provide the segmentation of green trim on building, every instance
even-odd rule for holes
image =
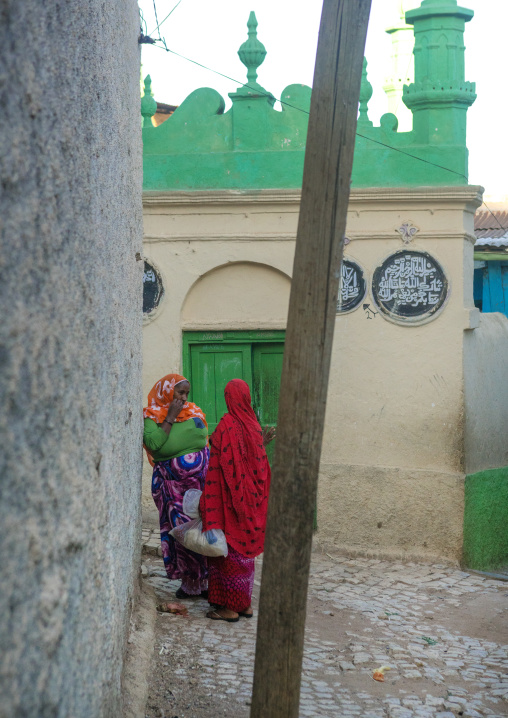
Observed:
[[[465,507],[464,520],[463,563],[465,567],[477,570],[486,570],[497,569],[508,565],[508,467],[483,471],[467,476],[465,483]]]
[[[474,251],[474,261],[489,261],[504,262],[508,264],[508,252],[488,252]]]
[[[249,38],[237,53],[247,69],[247,83],[229,95],[233,105],[226,113],[224,99],[214,89],[202,88],[192,92],[169,119],[156,128],[149,119],[155,112],[150,80],[147,76],[143,100],[144,190],[275,189],[301,187],[311,90],[308,86],[295,84],[288,86],[281,95],[282,109],[275,109],[275,98],[257,82],[257,68],[264,60],[267,51],[257,38],[257,22],[253,12],[248,21]],[[457,6],[457,0],[423,0],[421,7],[406,13],[407,22],[415,27],[415,82],[404,88],[403,101],[413,112],[413,131],[397,132],[397,117],[389,113],[382,116],[379,127],[374,127],[368,116],[368,104],[372,94],[365,62],[362,80],[352,183],[356,187],[379,186],[467,185],[468,155],[466,144],[466,117],[468,108],[476,100],[475,85],[464,80],[464,24],[473,17],[473,12]]]

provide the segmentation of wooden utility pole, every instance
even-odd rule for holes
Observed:
[[[310,113],[302,192],[280,394],[278,422],[261,591],[251,718],[298,718],[302,660],[313,523],[339,280],[350,185],[364,50],[371,0],[324,0],[320,29]]]

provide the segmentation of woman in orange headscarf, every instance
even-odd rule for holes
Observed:
[[[153,468],[152,485],[152,495],[159,512],[162,555],[168,579],[181,579],[182,583],[175,596],[180,599],[202,595],[206,596],[208,575],[206,558],[185,548],[168,534],[174,527],[190,520],[183,512],[182,503],[185,492],[189,489],[203,489],[209,461],[208,430],[205,415],[199,407],[187,401],[191,384],[181,375],[169,374],[156,383],[148,395],[148,404],[144,411],[144,426],[143,443]]]

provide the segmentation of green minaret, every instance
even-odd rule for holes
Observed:
[[[474,17],[473,11],[457,5],[457,0],[423,0],[420,7],[406,12],[406,23],[414,25],[415,43],[414,51],[415,65],[415,83],[404,87],[403,101],[413,113],[413,129],[416,143],[432,145],[463,147],[466,154],[463,174],[467,174],[466,121],[467,110],[476,99],[475,84],[465,81],[465,53],[464,38],[465,24]]]
[[[392,45],[392,52],[390,65],[387,70],[383,87],[388,101],[388,111],[398,117],[398,132],[411,131],[413,121],[412,114],[402,101],[403,89],[404,85],[414,82],[414,59],[413,55],[414,41],[413,27],[405,22],[405,13],[420,5],[420,0],[389,0],[394,7],[393,18],[386,30],[391,39]]]

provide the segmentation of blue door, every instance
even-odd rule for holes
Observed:
[[[481,263],[485,266],[475,268],[474,281],[474,298],[475,304],[483,313],[492,312],[500,312],[508,316],[508,261],[486,261]]]

